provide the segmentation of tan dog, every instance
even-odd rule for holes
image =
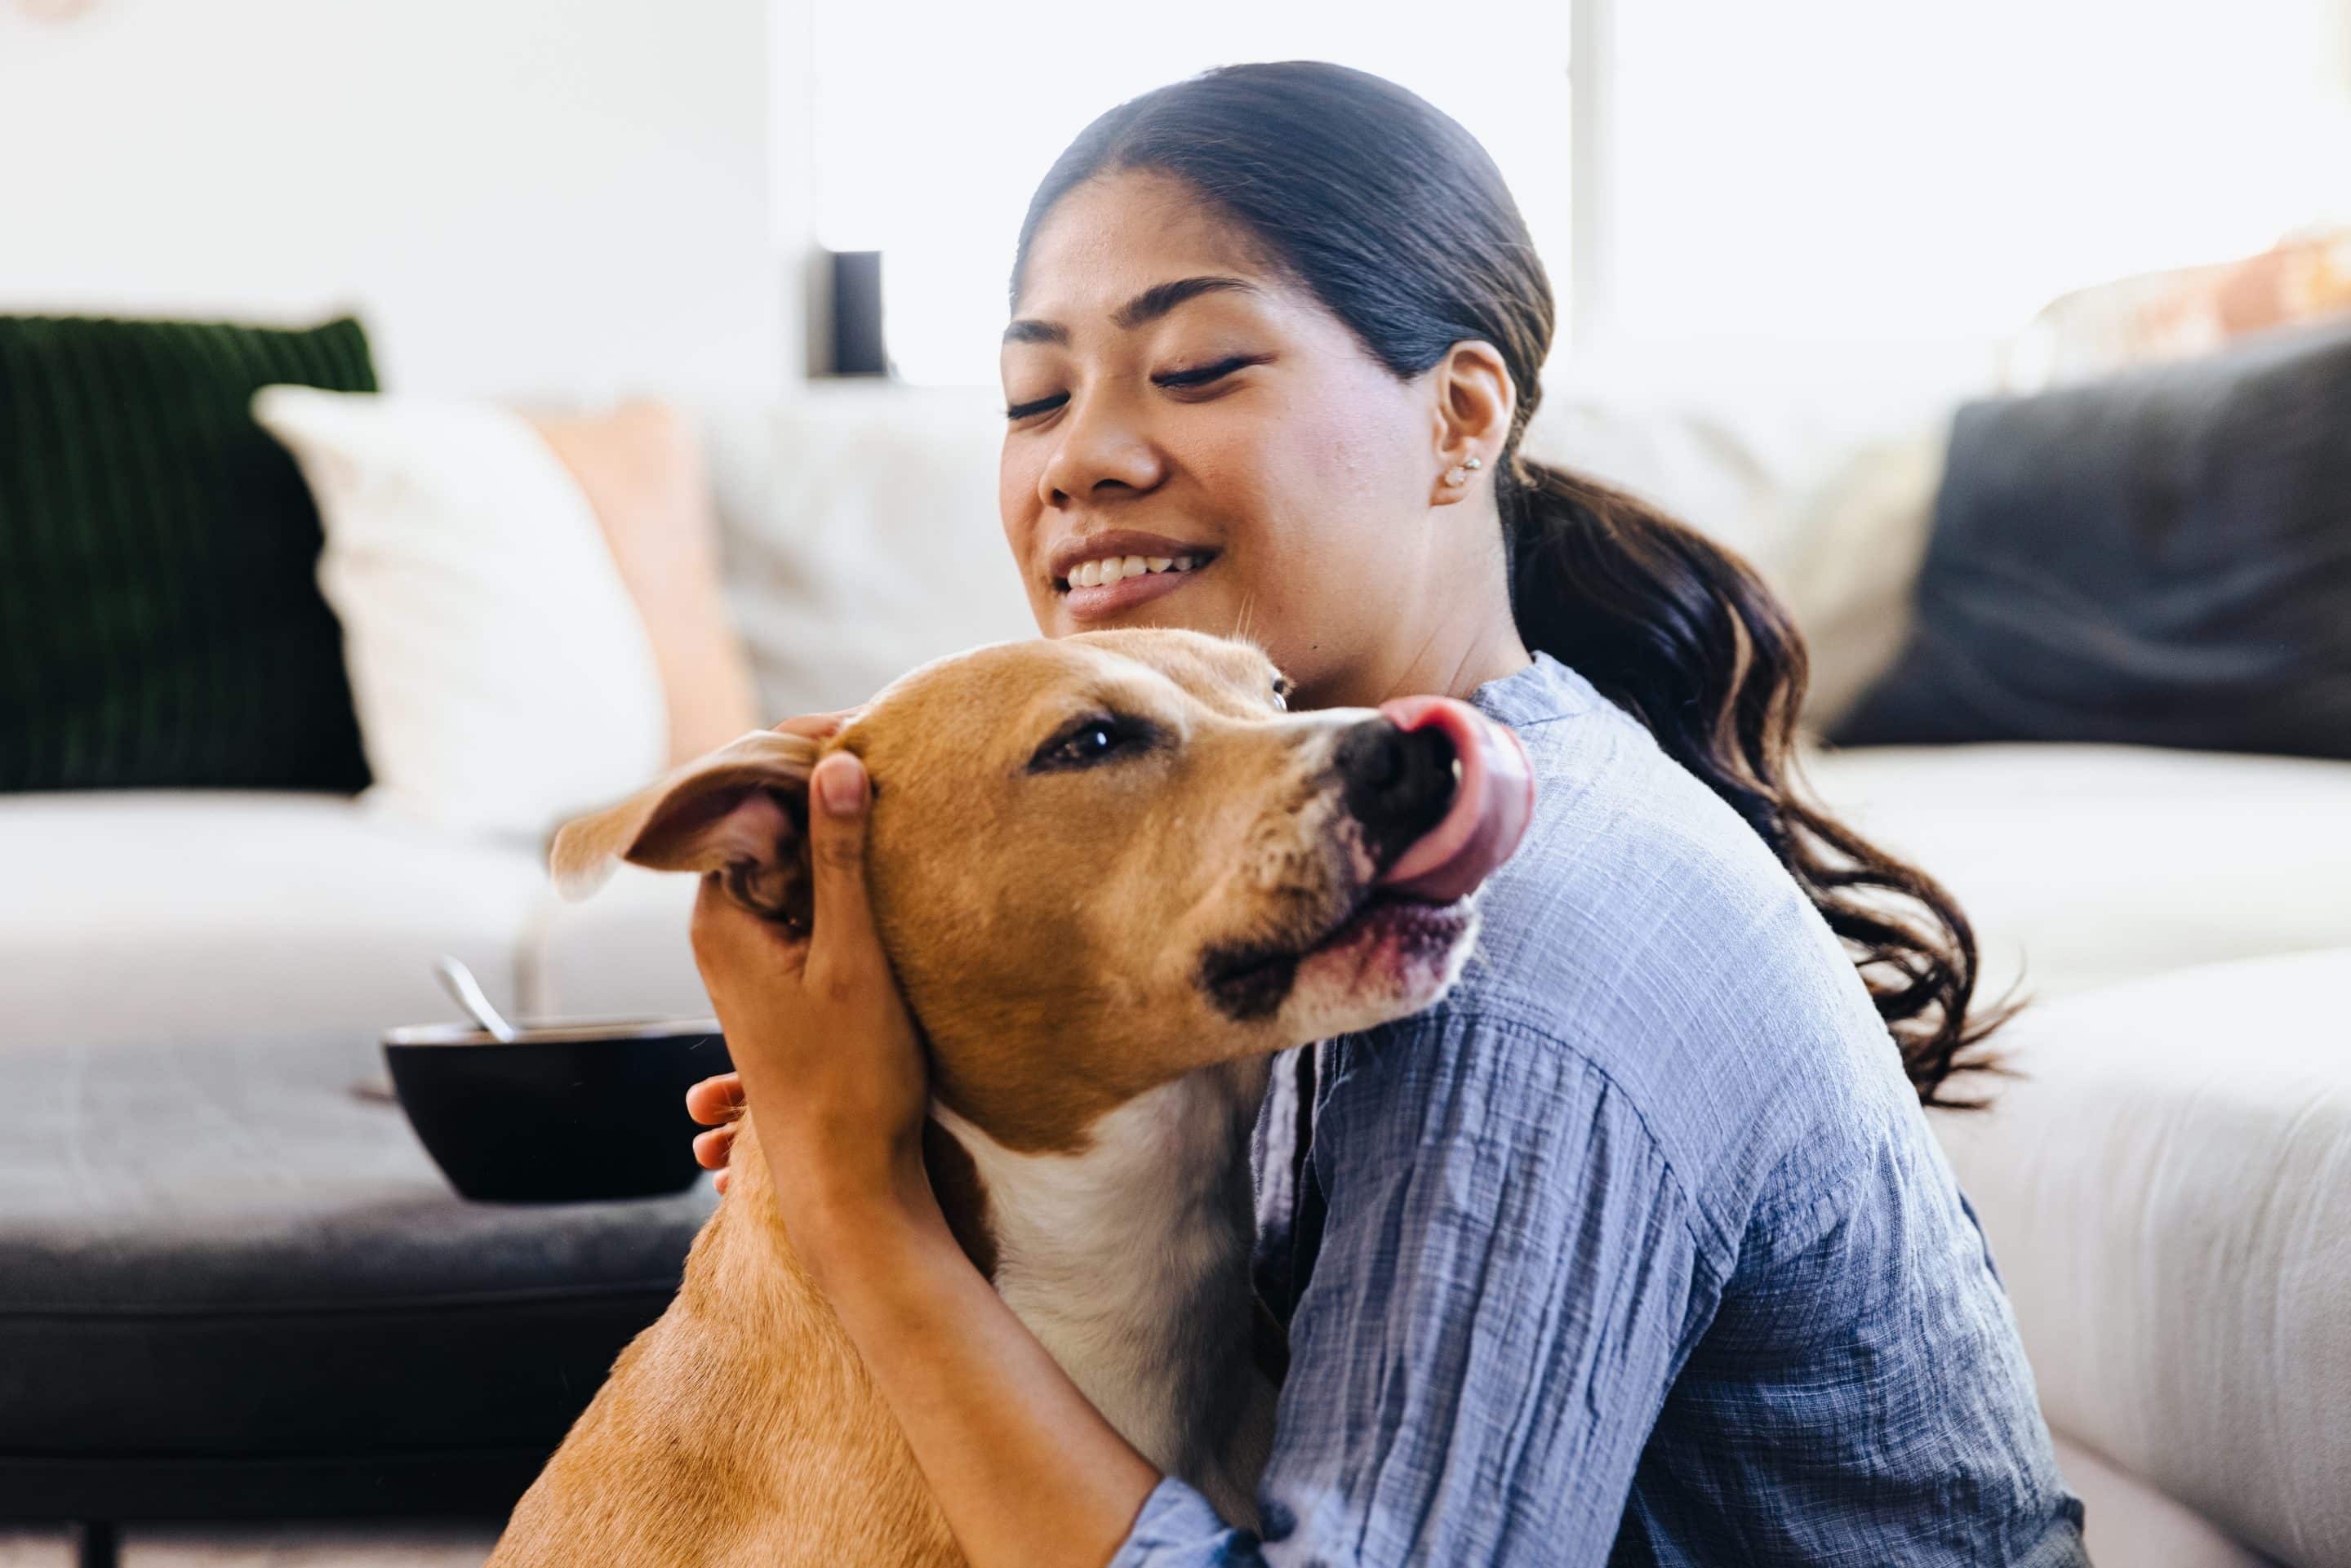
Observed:
[[[1286,716],[1278,674],[1257,650],[1185,632],[1123,632],[985,648],[914,671],[825,745],[859,754],[873,779],[867,873],[878,929],[931,1052],[935,1099],[925,1159],[958,1239],[1009,1304],[1113,1425],[1153,1463],[1197,1485],[1231,1520],[1254,1521],[1254,1483],[1269,1448],[1274,1387],[1252,1357],[1250,1133],[1272,1052],[1423,1009],[1453,982],[1476,929],[1467,894],[1513,847],[1531,791],[1514,740],[1460,705],[1417,698],[1395,720],[1357,709]],[[586,1565],[950,1563],[961,1555],[858,1354],[793,1256],[749,1122],[736,1139],[730,1191],[693,1247],[675,1303],[621,1355],[609,1380],[517,1510],[492,1563]],[[719,874],[738,901],[791,924],[810,917],[805,784],[820,748],[802,738],[753,734],[558,837],[553,869],[575,895],[601,882],[615,860]]]

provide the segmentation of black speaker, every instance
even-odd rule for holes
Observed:
[[[883,334],[881,251],[831,252],[832,373],[839,376],[887,375],[889,369]]]

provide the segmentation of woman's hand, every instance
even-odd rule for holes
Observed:
[[[731,1071],[703,1080],[690,1088],[684,1101],[691,1119],[713,1130],[696,1134],[692,1146],[698,1163],[705,1168],[717,1172],[714,1185],[722,1195],[729,1184],[731,1151],[744,1102],[740,1074]]]
[[[689,1092],[689,1111],[705,1122],[733,1115],[747,1102],[758,1109],[760,1142],[787,1224],[810,1266],[820,1267],[832,1234],[891,1218],[938,1222],[921,1158],[922,1126],[928,1108],[927,1071],[917,1030],[902,1000],[873,925],[865,888],[865,827],[870,791],[859,759],[840,752],[824,759],[810,779],[810,848],[813,883],[811,934],[800,941],[726,899],[716,878],[705,879],[691,930],[696,959],[727,1040],[741,1082],[714,1078]],[[723,1164],[732,1150],[730,1125],[697,1138],[697,1153],[705,1165]]]
[[[727,1189],[732,1146],[745,1103],[741,1075],[730,1071],[699,1082],[688,1091],[684,1102],[691,1119],[713,1130],[696,1135],[692,1148],[700,1166],[717,1173],[713,1186],[722,1194]],[[799,735],[817,741],[830,737],[862,709],[852,708],[794,716],[773,727],[776,733]],[[711,985],[705,974],[705,989]]]

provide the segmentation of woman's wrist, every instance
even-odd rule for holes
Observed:
[[[856,1295],[924,1271],[952,1253],[956,1261],[969,1267],[925,1179],[917,1191],[841,1186],[804,1197],[786,1218],[796,1251],[820,1287],[840,1308],[843,1295]]]
[[[789,1134],[786,1146],[795,1146],[800,1158],[770,1161],[770,1173],[781,1218],[805,1266],[822,1280],[886,1253],[902,1256],[907,1248],[941,1239],[954,1245],[922,1161],[918,1139],[904,1147],[876,1148],[870,1140],[829,1151],[820,1139],[792,1142]]]

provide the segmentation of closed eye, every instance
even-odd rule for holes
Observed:
[[[1006,411],[1008,421],[1015,422],[1050,411],[1069,402],[1068,393],[1061,393],[1028,402],[1009,405]]]
[[[1140,755],[1158,746],[1164,736],[1151,722],[1127,716],[1095,715],[1064,727],[1040,747],[1028,765],[1030,772],[1067,771],[1096,766],[1109,761]]]
[[[1234,357],[1196,369],[1166,371],[1155,374],[1151,378],[1154,384],[1165,388],[1185,389],[1206,386],[1249,367],[1268,362],[1273,356],[1264,354]]]
[[[1274,357],[1270,354],[1238,355],[1199,368],[1160,372],[1151,378],[1154,384],[1164,389],[1186,390],[1204,388],[1250,366],[1270,362]],[[1024,402],[1009,404],[1006,411],[1007,421],[1015,423],[1058,410],[1070,401],[1069,393],[1063,392]]]

